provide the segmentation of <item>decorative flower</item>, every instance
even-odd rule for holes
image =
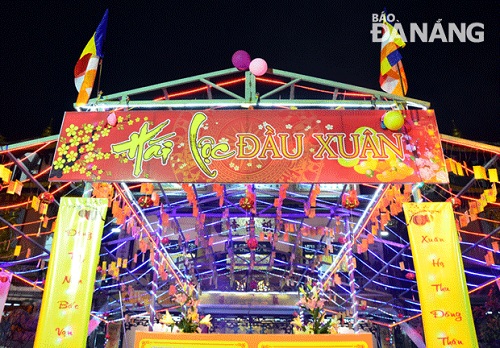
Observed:
[[[199,300],[196,299],[196,293],[194,290],[194,285],[190,284],[184,284],[178,293],[173,293],[172,300],[180,305],[181,317],[179,321],[177,322],[173,319],[168,310],[159,322],[168,326],[167,331],[170,332],[197,333],[201,333],[201,326],[211,327],[212,325],[211,321],[212,319],[210,314],[207,315],[200,319],[200,316],[198,312]]]
[[[84,124],[83,127],[85,132],[88,133],[92,133],[92,132],[94,128],[95,127],[91,124]]]
[[[166,312],[159,321],[161,323],[167,325],[174,325],[175,323],[175,322],[172,317],[168,310]]]
[[[103,130],[102,128],[101,134],[103,137],[107,137],[110,133],[110,129],[108,128],[104,128]]]
[[[308,283],[305,288],[303,287],[299,288],[300,294],[300,301],[296,304],[300,307],[305,319],[304,322],[298,313],[291,323],[293,327],[293,332],[296,334],[325,334],[329,333],[333,334],[338,333],[339,320],[335,318],[326,319],[326,313],[324,309],[324,300],[320,298],[321,294],[321,289]]]
[[[69,149],[69,145],[65,144],[63,144],[59,147],[58,151],[60,155],[64,155],[67,154],[67,153]]]
[[[299,315],[297,313],[296,315],[292,321],[291,324],[295,327],[303,327],[304,325]]]
[[[212,325],[211,321],[212,319],[210,314],[208,314],[201,319],[199,324],[201,325],[205,325],[210,328]]]
[[[76,134],[78,130],[78,126],[76,126],[73,124],[71,124],[67,129],[66,127],[66,131],[67,135],[71,137],[72,136],[76,135]]]
[[[78,154],[76,151],[72,150],[70,152],[66,154],[66,158],[68,162],[72,162],[76,161]]]
[[[55,170],[61,169],[65,166],[66,160],[64,158],[60,157],[59,156],[53,164]]]

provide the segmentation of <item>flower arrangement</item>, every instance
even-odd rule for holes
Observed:
[[[210,314],[209,314],[201,318],[198,312],[199,301],[196,297],[196,293],[193,284],[183,284],[182,288],[177,293],[173,294],[172,300],[179,305],[181,313],[181,318],[177,321],[175,321],[167,309],[166,313],[160,318],[160,323],[167,325],[167,331],[170,332],[195,333],[201,333],[201,327],[206,326],[210,328],[212,326],[211,319],[212,319]]]
[[[321,289],[316,285],[312,286],[311,283],[307,283],[305,287],[299,287],[300,299],[297,304],[301,309],[301,313],[302,311],[306,320],[303,320],[301,315],[297,314],[291,323],[295,334],[334,334],[338,333],[339,322],[337,317],[326,319],[326,312],[324,309],[325,300],[320,299],[321,293]]]

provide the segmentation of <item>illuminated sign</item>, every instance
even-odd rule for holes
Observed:
[[[380,127],[384,110],[279,110],[259,109],[255,110],[155,111],[115,111],[117,123],[114,127],[107,123],[108,112],[67,112],[64,119],[50,177],[55,181],[195,182],[256,183],[371,183],[389,182],[394,183],[447,183],[448,179],[434,113],[426,110],[403,110],[405,123],[402,129],[394,132]]]

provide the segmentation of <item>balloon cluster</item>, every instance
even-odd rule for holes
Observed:
[[[267,62],[261,58],[256,58],[252,60],[248,52],[242,50],[238,50],[233,54],[232,58],[232,62],[233,66],[237,68],[238,70],[243,71],[248,70],[256,76],[262,76],[267,72],[268,68]]]

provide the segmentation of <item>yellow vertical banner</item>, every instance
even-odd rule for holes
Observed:
[[[102,235],[108,202],[105,198],[62,197],[60,201],[60,205],[57,218],[58,223],[54,235],[39,319],[34,345],[35,348],[56,347],[85,347],[86,343],[91,306]]]
[[[426,344],[427,348],[438,347],[478,347],[477,341],[463,265],[461,252],[451,202],[429,203],[404,203],[403,207],[407,225],[416,274]]]

